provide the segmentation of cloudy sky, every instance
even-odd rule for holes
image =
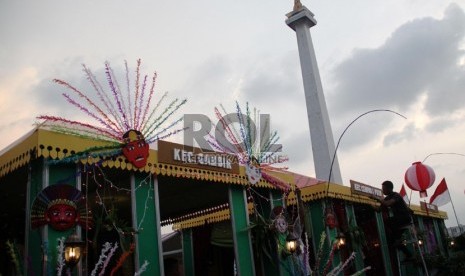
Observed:
[[[144,73],[158,72],[158,93],[169,91],[171,96],[185,98],[189,101],[182,113],[201,113],[213,118],[213,107],[221,104],[233,112],[236,99],[244,106],[246,102],[271,116],[272,128],[278,131],[292,171],[314,177],[314,168],[295,33],[285,23],[285,14],[292,9],[293,1],[280,0],[226,1],[55,1],[0,1],[0,135],[0,149],[5,147],[33,128],[36,116],[46,114],[79,118],[79,112],[71,108],[59,95],[64,91],[50,80],[57,77],[79,86],[85,83],[81,64],[86,64],[99,77],[103,77],[103,63],[108,60],[113,68],[123,68],[125,59],[133,69],[138,58],[142,59]],[[424,161],[436,171],[436,182],[429,192],[430,196],[441,179],[446,177],[461,224],[465,224],[465,210],[463,206],[465,177],[465,1],[407,0],[377,1],[368,0],[350,1],[308,1],[302,3],[313,12],[318,23],[311,30],[335,141],[356,116],[373,109],[389,109],[404,115],[407,119],[388,112],[375,112],[358,119],[342,137],[338,154],[344,185],[349,185],[350,179],[378,187],[382,181],[390,178],[400,190],[406,169],[415,161]],[[449,203],[441,209],[449,212],[448,227],[457,224]],[[413,192],[413,202],[419,204],[418,192]]]

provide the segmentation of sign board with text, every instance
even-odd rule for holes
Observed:
[[[420,201],[420,204],[421,210],[428,212],[438,213],[439,211],[437,206],[433,204],[428,203]]]
[[[239,172],[239,165],[234,155],[217,152],[208,151],[197,148],[160,140],[158,142],[158,162],[162,163],[189,167],[203,169],[218,171],[227,173],[238,174]]]
[[[369,197],[374,196],[379,198],[383,198],[383,194],[381,189],[362,183],[352,180],[350,180],[352,194],[357,194],[367,196]]]

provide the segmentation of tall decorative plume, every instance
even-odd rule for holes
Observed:
[[[233,154],[236,158],[240,165],[245,166],[248,179],[251,184],[255,184],[262,178],[281,190],[288,191],[290,186],[278,178],[271,175],[270,172],[283,172],[287,170],[287,167],[274,167],[275,164],[286,162],[288,158],[277,154],[283,150],[281,146],[277,144],[279,137],[276,131],[271,132],[268,117],[262,114],[255,108],[252,113],[247,102],[245,114],[237,101],[236,104],[236,113],[228,113],[220,104],[221,111],[217,108],[214,110],[221,126],[215,134],[215,136],[209,135],[208,141],[214,150],[224,153]]]
[[[83,71],[93,90],[92,94],[84,92],[66,81],[54,79],[54,82],[66,88],[69,92],[62,93],[63,97],[75,108],[79,110],[96,123],[93,124],[72,120],[57,116],[42,115],[37,118],[45,121],[41,125],[55,131],[69,135],[73,135],[88,139],[93,139],[106,142],[107,146],[89,148],[66,158],[60,161],[75,161],[93,155],[106,158],[123,154],[135,167],[140,168],[146,165],[149,149],[149,145],[159,139],[163,139],[182,131],[183,127],[176,127],[182,121],[182,117],[170,121],[176,111],[188,101],[184,99],[181,100],[177,98],[168,102],[166,92],[155,101],[155,92],[157,73],[153,73],[151,77],[147,75],[141,75],[141,59],[137,63],[134,80],[131,82],[131,75],[126,61],[125,68],[124,86],[120,86],[118,79],[109,63],[105,62],[105,75],[108,86],[106,90],[87,66],[83,64]]]

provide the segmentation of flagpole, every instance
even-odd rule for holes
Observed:
[[[424,201],[423,200],[426,212],[426,216],[428,217],[429,215],[429,211],[428,204],[427,203],[425,198]]]
[[[456,219],[460,234],[462,234],[462,228],[459,222],[455,209],[452,199],[452,198],[450,194],[449,189],[447,189],[447,191],[449,195],[451,204],[452,204],[453,211]]]
[[[411,204],[411,199],[413,190],[411,189],[409,200],[409,208]]]
[[[453,155],[464,156],[465,158],[465,154],[463,154],[452,152],[440,152],[436,153],[432,153],[428,155],[424,158],[422,162],[425,162],[430,156],[435,155]],[[462,229],[459,222],[458,218],[456,214],[455,208],[448,188],[447,187],[447,191],[449,195],[453,210],[454,214],[455,217],[459,228],[460,234],[462,233]]]

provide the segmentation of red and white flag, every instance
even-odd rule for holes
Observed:
[[[430,200],[430,204],[433,204],[437,206],[441,206],[446,204],[450,202],[451,200],[449,191],[446,183],[445,178],[443,178],[440,183],[437,187],[434,193],[431,197]]]
[[[400,195],[404,200],[408,205],[409,203],[409,198],[408,198],[404,184],[403,184],[401,189],[399,193]]]

